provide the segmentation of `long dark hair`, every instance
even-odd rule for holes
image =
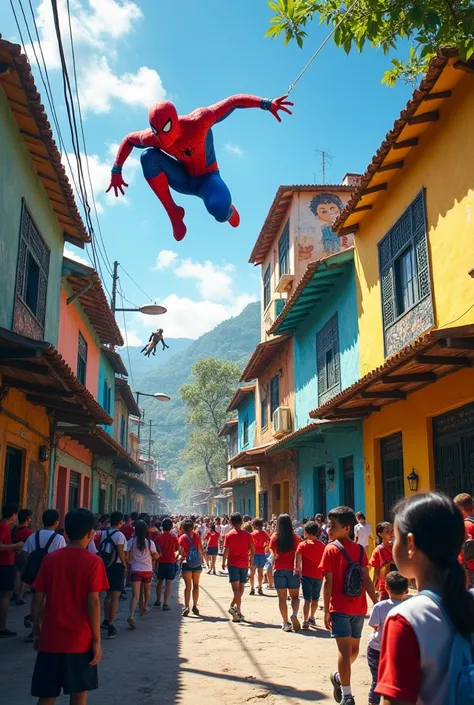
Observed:
[[[449,497],[441,493],[430,492],[401,500],[394,509],[395,521],[402,541],[406,542],[408,534],[412,532],[417,548],[424,553],[438,571],[444,571],[446,575],[441,595],[444,606],[454,626],[464,637],[474,632],[474,599],[466,588],[465,572],[457,559],[465,540],[465,530],[463,518],[459,510]]]
[[[391,522],[384,521],[379,523],[378,523],[376,527],[376,535],[377,545],[382,545],[383,541],[381,534],[383,533],[384,529],[388,526],[392,526]]]
[[[294,549],[294,533],[291,519],[288,514],[280,514],[277,520],[276,531],[276,545],[278,553],[288,552]]]
[[[146,539],[148,535],[148,530],[149,532],[148,526],[145,521],[141,520],[135,521],[135,532],[136,544],[139,550],[139,551],[143,552],[146,547]]]

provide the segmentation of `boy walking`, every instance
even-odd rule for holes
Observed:
[[[27,603],[23,598],[28,586],[22,580],[22,574],[25,567],[26,558],[24,553],[21,551],[15,555],[14,564],[15,562],[15,587],[13,596],[11,601],[12,605],[21,606]],[[32,511],[28,509],[21,509],[18,513],[18,524],[12,528],[11,533],[12,542],[21,542],[25,543],[29,537],[33,532],[31,528],[32,516]]]
[[[53,705],[62,691],[69,696],[71,705],[85,705],[88,691],[98,689],[97,665],[102,657],[100,629],[100,604],[99,593],[109,588],[103,561],[85,549],[93,536],[94,516],[88,509],[77,509],[68,513],[65,518],[65,530],[71,543],[62,550],[53,552],[45,557],[34,584],[33,613],[35,647],[38,653],[32,680],[31,695],[39,698],[38,705]]]
[[[320,566],[324,572],[324,624],[336,640],[338,651],[338,670],[332,673],[330,678],[334,690],[333,694],[336,702],[345,705],[356,705],[351,690],[351,666],[358,656],[361,635],[367,607],[366,593],[375,605],[377,601],[376,593],[368,572],[368,560],[365,550],[350,539],[350,534],[356,523],[354,511],[348,507],[342,506],[329,511],[327,529],[330,543],[325,547]]]
[[[233,593],[233,598],[230,605],[229,611],[234,622],[239,622],[244,619],[241,610],[241,602],[248,576],[248,567],[254,563],[255,546],[252,534],[246,531],[242,530],[242,517],[240,513],[234,513],[231,517],[231,522],[232,528],[226,535],[224,541],[224,551],[222,563],[222,568],[224,572],[228,565],[229,580]]]
[[[356,515],[357,523],[354,528],[354,532],[355,542],[362,546],[366,552],[368,552],[369,540],[372,536],[372,528],[370,524],[366,522],[366,516],[361,512],[357,512]]]
[[[17,636],[16,632],[14,632],[6,628],[6,621],[15,580],[15,569],[14,560],[15,552],[22,548],[23,542],[12,543],[10,527],[16,520],[19,509],[17,503],[8,503],[2,509],[2,519],[0,522],[0,639]]]
[[[304,540],[298,545],[295,557],[295,561],[294,572],[300,575],[304,601],[303,614],[304,618],[303,625],[303,629],[309,629],[310,625],[314,627],[316,626],[315,616],[320,596],[324,573],[320,566],[321,560],[326,546],[318,539],[320,532],[319,525],[315,522],[307,522],[304,528]]]
[[[161,607],[161,599],[163,583],[165,583],[165,589],[163,603],[163,611],[170,611],[169,601],[171,593],[172,584],[176,574],[176,567],[177,553],[179,549],[178,539],[171,532],[173,525],[171,518],[165,518],[162,523],[163,533],[157,535],[154,542],[160,557],[157,574],[158,581],[156,591],[156,598],[155,607]]]
[[[110,515],[110,527],[106,528],[102,531],[99,549],[99,555],[102,559],[106,568],[106,571],[109,587],[106,598],[104,602],[104,619],[102,623],[102,628],[107,629],[107,639],[113,639],[118,635],[114,623],[119,604],[120,595],[124,587],[125,571],[126,562],[125,553],[127,541],[121,530],[123,523],[123,513],[115,511]]]

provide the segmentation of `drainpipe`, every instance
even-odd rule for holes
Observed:
[[[50,451],[49,474],[48,499],[48,507],[53,507],[54,491],[55,468],[56,462],[56,448],[57,444],[56,437],[56,421],[53,414],[50,423]]]

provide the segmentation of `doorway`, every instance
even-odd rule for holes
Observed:
[[[317,467],[313,468],[313,514],[315,515],[321,513],[326,517],[326,469],[325,464]]]
[[[433,418],[433,434],[435,465],[435,489],[445,492],[449,496],[453,497],[460,493],[467,493],[472,494],[474,490],[474,404],[469,404]]]
[[[12,446],[7,446],[6,450],[5,467],[3,492],[2,505],[13,502],[20,505],[21,484],[23,464],[23,451]]]
[[[69,480],[68,505],[68,512],[79,507],[80,487],[80,483],[81,477],[80,473],[71,470]]]
[[[353,509],[356,510],[355,503],[354,469],[353,456],[347,456],[342,459],[343,485],[343,499],[344,505]]]
[[[280,515],[281,508],[281,487],[279,483],[277,483],[272,485],[272,514]]]
[[[268,494],[265,490],[259,493],[259,500],[260,518],[264,521],[268,521]]]
[[[100,488],[99,491],[99,514],[102,514],[101,515],[105,513],[106,501],[106,492],[105,488]]]
[[[402,432],[381,439],[381,453],[382,483],[384,520],[390,520],[392,516],[392,509],[399,499],[403,498],[404,494],[404,478],[403,459]]]

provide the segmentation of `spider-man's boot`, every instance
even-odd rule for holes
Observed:
[[[180,241],[186,236],[187,229],[184,223],[185,210],[174,202],[169,189],[168,179],[165,173],[162,172],[156,176],[147,179],[148,183],[163,205],[170,219],[173,229],[173,235],[176,241]]]
[[[240,222],[240,216],[237,210],[234,205],[232,205],[231,210],[231,214],[228,220],[229,224],[233,227],[235,228],[239,226]]]

